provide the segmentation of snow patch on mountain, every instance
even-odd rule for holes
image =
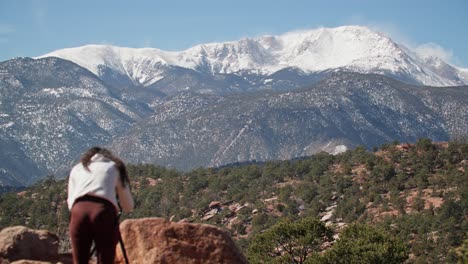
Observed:
[[[337,146],[336,146],[334,150],[334,151],[330,154],[335,155],[346,152],[349,149],[344,145],[339,145]]]
[[[459,73],[459,77],[463,80],[465,84],[468,84],[468,69],[458,68]]]

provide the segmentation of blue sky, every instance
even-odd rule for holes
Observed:
[[[429,47],[453,64],[468,68],[468,0],[436,0],[346,1],[330,0],[326,1],[278,0],[239,0],[233,1],[213,0],[183,1],[179,0],[159,1],[78,0],[74,1],[30,0],[0,0],[0,62],[18,56],[34,57],[59,49],[90,44],[105,44],[130,47],[151,47],[173,51],[183,50],[201,43],[231,41],[246,37],[254,37],[266,34],[281,34],[289,31],[357,24],[371,27],[387,34],[397,41],[412,47],[432,43]]]

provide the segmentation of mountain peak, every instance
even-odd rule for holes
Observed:
[[[404,76],[405,80],[415,83],[437,86],[458,85],[463,84],[460,71],[454,67],[448,74],[446,69],[433,64],[441,65],[446,63],[438,60],[421,59],[416,52],[408,53],[388,37],[367,27],[354,25],[331,28],[321,28],[288,32],[281,35],[267,35],[254,38],[244,38],[237,41],[201,44],[183,51],[171,52],[153,48],[138,49],[103,45],[92,45],[55,51],[40,57],[54,56],[73,61],[99,76],[103,75],[103,68],[107,68],[121,75],[125,75],[136,84],[146,86],[151,85],[163,78],[164,67],[175,66],[210,74],[227,74],[245,71],[254,72],[264,75],[270,75],[278,71],[288,68],[296,68],[307,73],[314,73],[331,70],[342,69],[362,73],[374,73],[395,76]]]

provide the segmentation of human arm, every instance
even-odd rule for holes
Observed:
[[[70,173],[68,181],[68,190],[67,205],[69,210],[71,210],[75,199],[75,193],[74,195],[75,189],[75,184],[72,176],[73,170]]]
[[[118,177],[117,183],[116,190],[120,206],[124,212],[129,212],[133,211],[134,207],[134,201],[130,191],[129,184],[130,183],[126,183],[124,187],[121,181]]]

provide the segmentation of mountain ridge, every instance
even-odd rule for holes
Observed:
[[[411,143],[421,137],[428,137],[437,141],[444,141],[463,133],[462,129],[468,127],[467,106],[463,101],[467,96],[466,87],[442,88],[434,88],[408,85],[380,75],[366,75],[354,73],[335,73],[330,77],[312,86],[290,91],[265,91],[252,94],[237,94],[220,97],[208,95],[193,95],[186,93],[170,98],[163,104],[155,108],[154,114],[141,123],[137,124],[120,136],[114,138],[110,144],[111,148],[131,162],[155,163],[172,166],[185,170],[200,166],[213,166],[250,160],[264,161],[272,159],[289,159],[313,154],[323,150],[333,152],[344,145],[348,147],[363,145],[369,148],[389,141],[398,140]],[[177,112],[167,111],[177,109]]]
[[[335,28],[323,28],[285,33],[277,36],[268,35],[255,38],[245,38],[237,41],[201,44],[180,52],[172,51],[165,51],[154,48],[143,48],[139,49],[100,45],[88,45],[80,47],[57,50],[39,57],[54,56],[73,61],[99,76],[107,68],[128,77],[134,84],[148,86],[156,83],[165,77],[164,71],[169,67],[181,67],[203,73],[215,75],[220,74],[234,74],[247,71],[263,76],[267,76],[288,68],[294,68],[308,74],[325,71],[344,70],[365,73],[385,74],[408,82],[433,86],[450,86],[467,84],[464,75],[464,70],[450,65],[440,59],[432,61],[398,44],[382,34],[361,26],[344,26]],[[442,63],[444,67],[438,67]]]

